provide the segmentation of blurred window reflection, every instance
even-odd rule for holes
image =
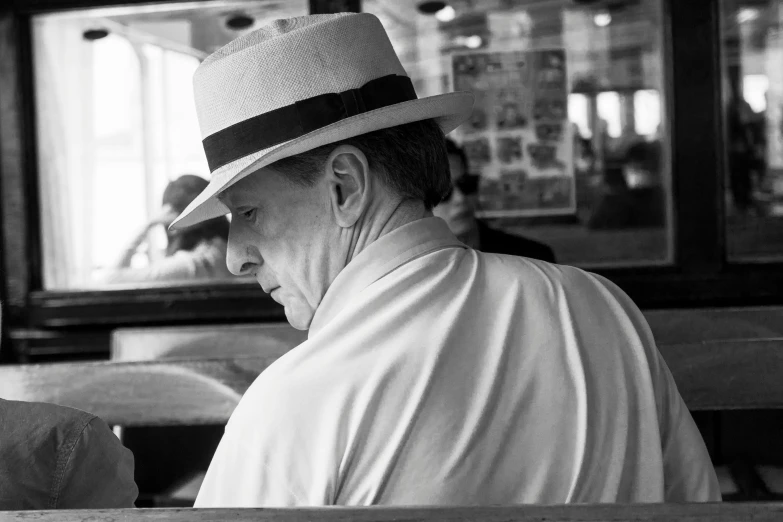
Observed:
[[[661,104],[660,97],[657,91],[653,90],[640,90],[634,93],[634,113],[635,131],[638,135],[645,136],[654,136],[658,133],[661,120]]]
[[[165,226],[167,210],[164,193],[169,183],[187,174],[209,179],[196,116],[192,90],[192,75],[203,58],[231,40],[273,19],[308,14],[308,3],[304,0],[281,3],[266,0],[153,5],[70,11],[33,16],[33,30],[40,202],[45,290],[80,289],[122,285],[138,286],[213,281],[237,281],[225,268],[225,246],[212,231],[199,240],[167,237]],[[229,21],[241,14],[251,23],[241,29],[231,29]]]
[[[585,138],[590,138],[592,134],[589,121],[590,117],[589,99],[584,94],[573,93],[568,95],[568,110],[569,118],[577,127],[580,137]]]
[[[609,137],[614,138],[618,138],[622,136],[622,111],[620,95],[616,92],[600,92],[597,97],[597,111],[598,117],[606,122],[606,131]]]
[[[783,0],[722,0],[722,28],[724,63],[724,88],[727,167],[726,171],[727,253],[729,259],[736,261],[780,261],[783,257]]]
[[[547,244],[553,248],[558,262],[588,267],[668,264],[672,261],[669,141],[666,131],[665,92],[662,70],[662,0],[577,3],[569,0],[476,2],[465,0],[449,0],[448,9],[431,16],[420,11],[416,0],[363,0],[363,10],[377,15],[384,25],[420,97],[443,93],[453,88],[471,90],[477,95],[472,119],[451,135],[466,151],[471,172],[481,175],[478,217],[494,227]]]

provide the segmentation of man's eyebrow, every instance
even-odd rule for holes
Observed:
[[[215,196],[217,200],[227,206],[230,206],[231,200],[230,196],[227,192],[229,191],[224,191],[219,193]]]

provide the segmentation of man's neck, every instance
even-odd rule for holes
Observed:
[[[406,200],[401,200],[392,205],[381,205],[371,207],[354,229],[354,233],[348,250],[345,264],[347,264],[375,241],[394,230],[417,220],[433,216],[432,211],[426,210],[423,203]]]

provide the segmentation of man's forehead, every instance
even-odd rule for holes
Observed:
[[[228,206],[234,206],[235,201],[233,195],[234,193],[233,186],[231,186],[216,195],[216,198],[222,203]]]
[[[237,206],[247,202],[253,195],[253,186],[251,178],[252,174],[251,175],[238,181],[221,192],[216,195],[217,199],[227,206]]]

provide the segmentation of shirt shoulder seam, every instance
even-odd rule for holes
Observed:
[[[50,502],[50,508],[57,509],[66,469],[72,457],[78,443],[81,439],[87,427],[98,417],[88,414],[84,418],[84,422],[74,430],[71,431],[72,436],[66,439],[58,452],[57,466],[54,472],[54,480]]]

